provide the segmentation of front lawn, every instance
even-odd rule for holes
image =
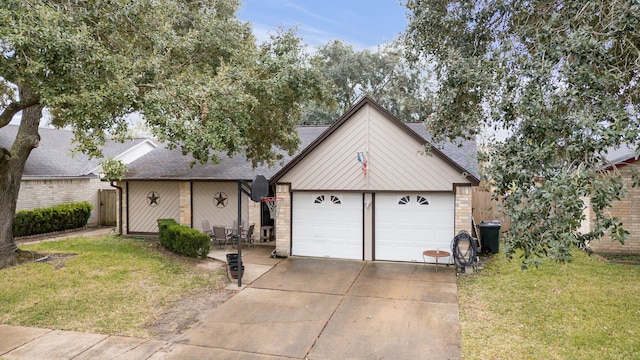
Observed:
[[[208,260],[189,259],[173,255],[160,248],[156,241],[146,241],[107,236],[98,238],[76,238],[19,246],[23,250],[29,250],[44,254],[51,254],[49,260],[44,262],[31,262],[0,270],[0,323],[7,324],[142,337],[150,337],[156,335],[147,328],[184,296],[194,292],[216,292],[223,288],[228,280],[224,271],[203,269],[197,265]]]
[[[478,274],[461,275],[458,283],[462,338],[463,359],[640,359],[640,266],[610,263],[598,257],[576,252],[572,263],[561,265],[546,261],[542,267],[522,271],[518,260],[506,261],[504,254],[496,254]]]

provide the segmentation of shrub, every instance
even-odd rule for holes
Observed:
[[[201,232],[186,226],[180,225],[173,219],[158,219],[159,237],[160,243],[166,248],[176,253],[191,257],[198,257],[205,258],[210,250],[210,240],[209,236]]]
[[[93,207],[90,202],[83,202],[69,203],[47,208],[41,208],[30,210],[22,210],[16,213],[14,220],[13,233],[15,237],[26,236],[79,228],[86,226]]]

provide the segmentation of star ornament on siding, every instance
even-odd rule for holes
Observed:
[[[147,198],[148,205],[151,207],[155,207],[159,205],[159,203],[160,197],[158,193],[154,191],[152,191],[148,193]]]
[[[228,199],[227,195],[223,192],[219,192],[214,195],[214,200],[213,198],[216,207],[218,208],[222,208],[226,207],[227,203],[228,203]]]

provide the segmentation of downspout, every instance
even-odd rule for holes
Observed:
[[[122,214],[123,216],[122,207],[122,187],[115,185],[115,181],[111,179],[110,184],[110,186],[116,188],[118,192],[119,198],[118,217],[117,222],[118,220],[118,235],[122,235],[122,221],[123,223]]]

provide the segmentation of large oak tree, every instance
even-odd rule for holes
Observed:
[[[330,87],[334,106],[330,107],[323,103],[307,105],[303,118],[304,124],[330,124],[334,122],[363,96],[369,95],[402,121],[425,121],[432,111],[432,93],[430,89],[430,72],[409,65],[402,55],[401,44],[397,41],[380,46],[377,51],[364,50],[356,51],[352,46],[336,40],[319,47],[312,60],[312,64],[325,78]]]
[[[302,102],[323,97],[321,78],[308,67],[299,39],[291,31],[281,31],[258,47],[249,24],[238,21],[235,14],[239,4],[237,0],[5,0],[0,8],[0,131],[18,114],[22,114],[19,131],[11,147],[0,150],[0,269],[15,262],[16,247],[11,232],[22,173],[30,151],[39,145],[38,126],[45,108],[51,112],[53,125],[72,128],[79,150],[96,156],[106,137],[120,137],[127,133],[127,114],[141,114],[154,135],[160,140],[181,148],[185,155],[191,154],[196,162],[216,161],[215,152],[244,153],[255,163],[275,163],[282,151],[293,152],[299,143],[294,127],[300,119]]]
[[[627,234],[619,220],[607,211],[614,201],[625,195],[625,184],[616,170],[604,171],[608,164],[606,158],[608,149],[627,145],[636,146],[640,137],[638,112],[640,103],[640,4],[633,0],[546,1],[538,0],[481,1],[475,0],[409,0],[410,22],[405,37],[409,58],[433,61],[439,86],[434,116],[428,126],[432,133],[452,138],[459,136],[472,137],[489,129],[500,130],[506,137],[488,143],[483,171],[496,196],[502,199],[504,214],[511,217],[512,225],[506,240],[506,254],[512,256],[517,248],[523,250],[523,266],[538,263],[540,258],[549,256],[560,261],[569,260],[572,245],[588,250],[588,242],[608,234],[615,240],[624,241]],[[591,231],[582,234],[579,230],[587,205],[595,214]]]

